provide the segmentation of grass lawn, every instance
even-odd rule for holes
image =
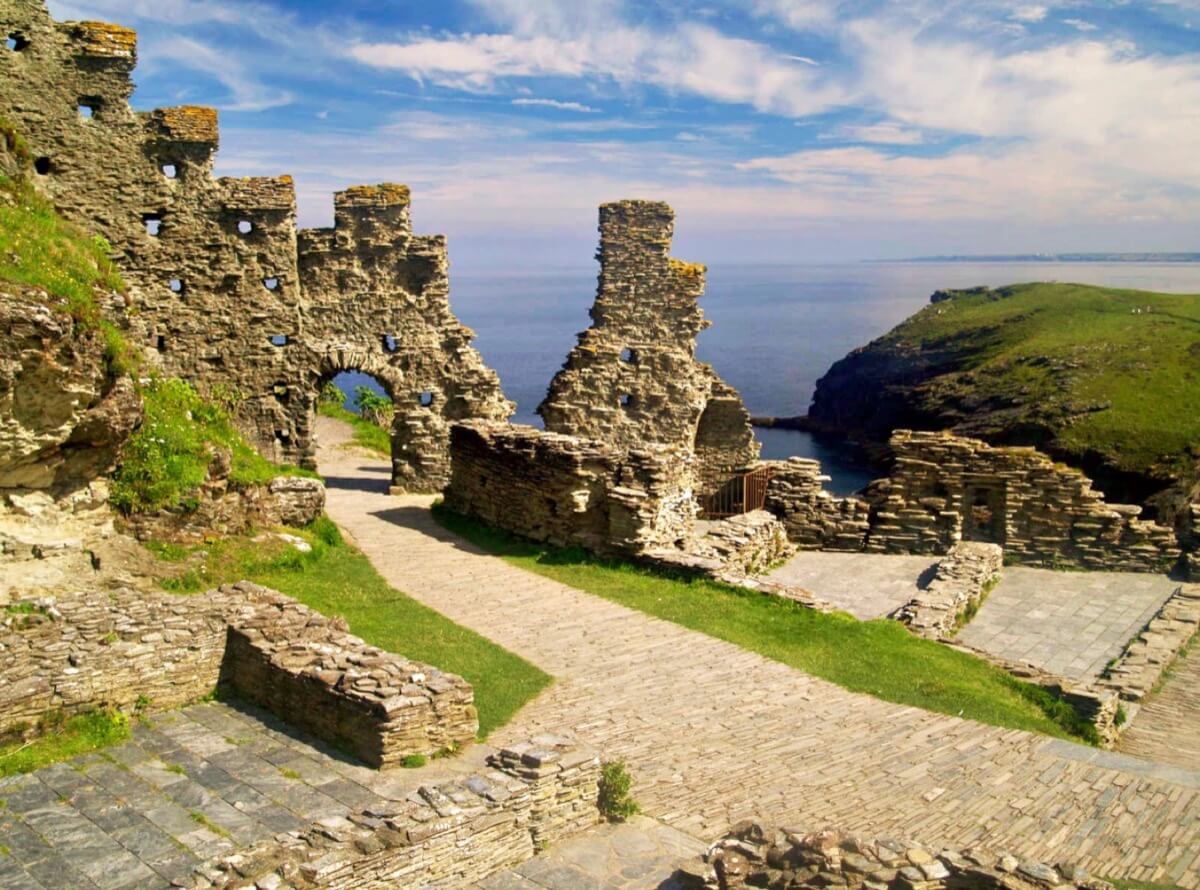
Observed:
[[[890,701],[1001,726],[1094,743],[1097,739],[1090,725],[1080,721],[1071,707],[1038,687],[1017,680],[980,659],[910,634],[899,623],[886,620],[860,621],[848,615],[819,613],[785,600],[700,579],[667,576],[624,563],[601,561],[579,550],[560,550],[520,540],[437,506],[434,514],[444,527],[517,566],[568,585],[732,643],[850,689]]]
[[[318,404],[318,413],[347,423],[353,428],[353,443],[386,457],[391,456],[391,441],[389,432],[378,425],[366,420],[339,404],[323,401]]]
[[[306,539],[314,550],[303,554],[281,540],[254,542],[246,538],[225,539],[195,548],[149,545],[164,561],[179,563],[177,571],[163,585],[178,592],[193,592],[244,579],[279,590],[326,615],[342,615],[354,633],[375,646],[462,675],[473,685],[480,723],[479,739],[508,722],[519,708],[548,685],[552,678],[531,664],[387,585],[365,556],[345,542],[333,522],[324,517],[308,528],[289,531]]]
[[[64,719],[58,712],[43,718],[42,735],[30,743],[15,741],[0,744],[0,778],[16,774],[30,772],[44,766],[125,741],[130,737],[129,716],[117,711],[100,710]]]

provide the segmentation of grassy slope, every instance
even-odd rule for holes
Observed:
[[[579,551],[562,551],[522,541],[436,507],[435,514],[443,526],[522,568],[588,592],[727,641],[848,688],[890,701],[994,724],[1056,736],[1093,739],[1068,706],[1038,688],[1018,681],[980,659],[913,636],[895,621],[862,622],[844,614],[821,614],[787,601],[702,580],[670,578],[629,565],[596,560]]]
[[[1060,432],[1057,444],[1068,453],[1098,452],[1122,469],[1141,473],[1159,464],[1164,469],[1180,469],[1190,449],[1200,449],[1200,295],[1172,295],[1055,283],[1018,285],[997,291],[1004,299],[984,294],[963,296],[927,307],[882,338],[886,342],[951,349],[963,353],[965,365],[989,394],[1015,395],[1026,404],[1066,400],[1079,404],[1111,403],[1107,409],[1086,414]]]
[[[15,741],[0,744],[0,778],[20,773],[28,773],[47,765],[125,741],[130,737],[129,717],[117,711],[101,710],[61,720],[61,714],[56,713],[46,716],[48,725],[43,727],[45,734],[28,744]]]
[[[163,559],[179,561],[193,552],[203,554],[188,560],[189,568],[164,585],[180,592],[195,592],[228,582],[246,579],[282,591],[326,615],[341,615],[348,621],[352,632],[376,646],[463,676],[474,686],[480,722],[480,739],[509,721],[518,709],[550,683],[552,678],[529,663],[390,587],[361,553],[344,542],[333,522],[323,518],[308,529],[294,531],[312,544],[313,552],[304,555],[283,542],[255,542],[245,539],[228,539],[189,550],[161,545],[152,546]]]
[[[113,476],[111,499],[114,506],[126,513],[151,512],[166,508],[194,508],[196,493],[207,478],[213,448],[225,449],[231,456],[229,482],[236,487],[262,484],[280,475],[299,474],[315,475],[290,466],[273,464],[255,451],[236,430],[224,409],[211,401],[201,398],[189,384],[179,379],[156,379],[140,388],[146,412],[144,422],[123,448],[121,462]]]

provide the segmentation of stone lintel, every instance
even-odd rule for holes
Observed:
[[[136,59],[137,35],[134,30],[109,23],[93,21],[66,23],[81,55],[97,58],[107,59],[128,60],[132,64]]]

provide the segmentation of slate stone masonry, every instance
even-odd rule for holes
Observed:
[[[165,709],[202,698],[223,681],[241,696],[331,742],[347,747],[372,767],[392,766],[409,754],[428,755],[472,741],[478,728],[472,689],[462,678],[378,649],[349,634],[342,619],[329,619],[274,591],[245,582],[194,596],[126,592],[17,603],[6,608],[0,633],[0,734],[36,735],[39,719],[48,712],[76,714],[104,707]]]

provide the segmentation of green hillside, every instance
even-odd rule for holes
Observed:
[[[810,417],[830,429],[879,436],[896,427],[947,428],[997,441],[1039,445],[1074,463],[1099,465],[1116,474],[1131,474],[1165,483],[1193,475],[1200,452],[1200,295],[1172,295],[1069,284],[1045,283],[938,293],[931,304],[881,338],[837,363],[820,382]]]

